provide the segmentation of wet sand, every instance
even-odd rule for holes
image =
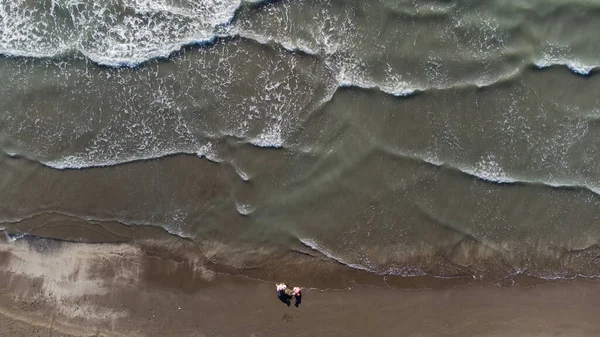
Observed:
[[[600,281],[578,279],[573,281],[549,282],[526,286],[526,279],[517,279],[515,285],[502,287],[496,282],[458,282],[450,280],[430,280],[392,279],[348,271],[341,266],[314,262],[314,257],[294,271],[280,269],[244,270],[215,265],[190,241],[169,235],[158,229],[141,227],[128,229],[136,234],[118,243],[95,243],[73,242],[29,236],[15,241],[6,240],[0,244],[0,336],[318,336],[592,336],[600,330],[600,321],[596,319],[600,294]],[[288,307],[276,298],[275,282],[280,280],[306,287],[300,307]],[[339,288],[326,290],[310,289],[313,285],[323,286],[328,284]]]

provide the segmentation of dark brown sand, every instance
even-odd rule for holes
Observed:
[[[0,244],[0,336],[297,336],[592,336],[600,336],[599,304],[600,296],[600,282],[580,279],[568,282],[546,282],[527,287],[525,278],[508,288],[492,283],[439,280],[392,279],[346,271],[345,267],[324,263],[305,263],[299,272],[280,275],[275,271],[235,270],[217,266],[199,252],[192,242],[168,235],[158,228],[128,228],[130,240],[119,243],[79,243],[30,237]],[[284,305],[276,296],[275,281],[290,281],[290,285],[305,286],[302,302],[299,307]],[[325,290],[309,289],[312,284],[337,286],[345,288]],[[102,229],[97,229],[95,239],[102,237]],[[114,232],[127,231],[115,225]]]

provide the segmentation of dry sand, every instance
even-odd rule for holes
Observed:
[[[525,279],[508,288],[480,282],[459,285],[451,280],[436,280],[392,279],[346,271],[342,266],[305,263],[301,268],[305,278],[299,277],[299,273],[278,275],[276,271],[236,270],[216,266],[200,252],[194,243],[151,228],[130,230],[137,233],[122,236],[125,242],[101,243],[83,243],[28,237],[14,241],[6,240],[0,243],[0,336],[300,336],[588,336],[600,336],[600,322],[597,318],[600,296],[600,282],[580,279],[568,282],[549,282],[524,287]],[[304,286],[331,284],[344,288],[324,290],[305,289],[302,305],[288,307],[277,299],[274,283],[287,275]],[[102,238],[102,230],[98,230],[95,239]]]

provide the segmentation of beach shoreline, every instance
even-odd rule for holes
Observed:
[[[354,282],[354,286],[322,291],[294,281],[294,271],[262,275],[263,281],[243,271],[233,275],[190,253],[195,245],[191,241],[169,235],[158,239],[154,228],[139,232],[134,241],[117,243],[82,243],[28,236],[15,241],[6,240],[0,244],[0,276],[1,280],[0,305],[1,321],[7,322],[0,331],[12,336],[330,336],[446,336],[588,336],[600,330],[600,322],[594,319],[596,300],[600,295],[600,282],[592,279],[577,279],[569,281],[539,282],[535,285],[527,285],[522,279],[507,288],[497,283],[477,282],[459,285],[439,280],[437,288],[421,283],[421,287],[406,287],[410,282],[419,283],[418,279],[402,284],[388,283],[385,276],[372,276],[372,284],[359,273],[344,275],[342,269],[314,269],[314,273],[322,272],[323,281],[330,277],[332,285],[340,284],[335,275],[345,282]],[[288,307],[277,299],[274,281],[270,278],[278,278],[292,286],[304,286],[303,300],[299,307]],[[300,272],[310,273],[310,268],[305,266]]]
[[[0,336],[47,337],[276,337],[280,336],[333,337],[514,337],[600,336],[597,302],[600,297],[600,68],[599,1],[349,1],[201,0],[52,1],[9,0],[0,5],[0,327]],[[276,284],[304,288],[299,308],[277,299]]]

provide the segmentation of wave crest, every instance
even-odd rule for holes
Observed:
[[[219,27],[230,23],[241,4],[241,0],[218,0],[182,1],[178,7],[165,0],[137,0],[117,1],[109,0],[100,2],[88,1],[83,3],[67,0],[55,0],[48,6],[48,2],[32,2],[24,0],[11,1],[0,7],[0,25],[4,27],[0,32],[0,54],[29,57],[53,57],[72,52],[77,51],[99,64],[111,66],[134,66],[153,58],[167,57],[185,45],[212,41],[219,34]]]

